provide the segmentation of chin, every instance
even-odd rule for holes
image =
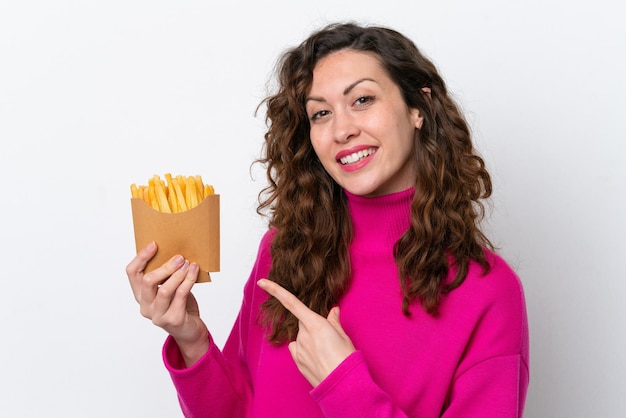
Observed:
[[[352,184],[342,185],[340,184],[343,189],[350,193],[354,195],[368,197],[372,197],[377,196],[385,193],[381,193],[379,189],[373,186],[365,185],[356,185]]]

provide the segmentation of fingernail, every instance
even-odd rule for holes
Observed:
[[[185,261],[184,257],[183,257],[180,255],[176,255],[173,259],[172,261],[174,265],[174,266],[178,267],[182,265]]]
[[[197,278],[197,274],[199,270],[199,265],[196,263],[191,263],[189,267],[189,271],[192,275],[194,282]]]

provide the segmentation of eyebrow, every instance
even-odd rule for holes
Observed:
[[[363,78],[357,80],[349,85],[344,89],[343,93],[344,97],[346,95],[359,84],[365,81],[371,81],[375,83],[377,81],[371,78]],[[320,97],[315,97],[311,96],[306,98],[305,103],[309,101],[313,101],[324,102],[326,100]]]

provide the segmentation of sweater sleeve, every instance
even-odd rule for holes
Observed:
[[[513,355],[489,359],[467,371],[455,381],[451,389],[452,395],[451,401],[440,418],[517,418],[522,417],[528,379],[528,370],[520,356]],[[349,357],[329,376],[310,393],[317,402],[327,418],[354,416],[374,416],[380,418],[404,418],[409,416],[394,403],[390,396],[378,387],[370,375],[360,350]]]
[[[506,418],[522,418],[529,382],[529,340],[528,323],[524,292],[519,278],[499,256],[491,255],[492,272],[482,279],[475,280],[471,283],[478,286],[479,291],[474,293],[476,298],[482,297],[481,309],[476,310],[476,320],[463,355],[459,363],[447,396],[447,403],[443,418],[476,418],[483,417]]]
[[[253,390],[247,365],[250,324],[254,319],[251,315],[253,301],[254,283],[265,274],[270,262],[268,249],[272,234],[267,233],[262,240],[254,267],[245,287],[243,301],[234,325],[222,351],[218,348],[209,334],[210,344],[209,350],[192,366],[186,367],[180,351],[173,338],[168,337],[163,348],[163,359],[176,390],[181,409],[185,417],[201,417],[212,416],[245,417],[252,402]]]
[[[390,396],[386,393],[375,383],[370,374],[361,351],[357,350],[347,358],[324,380],[312,390],[311,395],[315,399],[327,418],[353,417],[365,417],[370,416],[380,418],[404,418],[408,416],[398,407],[394,404]]]
[[[468,340],[448,385],[446,398],[437,410],[440,418],[522,418],[529,379],[528,359],[529,355],[527,315],[521,284],[515,274],[500,260],[495,260],[499,265],[499,271],[493,273],[498,283],[489,290],[484,289],[490,284],[485,281],[481,283],[479,293],[458,294],[462,300],[471,295],[475,301],[478,294],[483,298],[472,313],[465,312],[472,320],[468,321]],[[363,351],[357,350],[343,362],[310,393],[328,418],[351,416],[375,416],[379,418],[399,418],[403,417],[426,418],[409,409],[403,410],[394,402],[393,393],[387,393],[378,385],[370,372]],[[416,396],[414,403],[419,404],[427,401]],[[411,370],[420,370],[419,364],[416,368],[406,367]],[[429,361],[423,358],[419,361]]]
[[[497,357],[486,360],[470,369],[457,378],[451,389],[450,404],[441,418],[479,418],[483,417],[506,418],[519,418],[523,416],[524,404],[529,377],[527,366],[520,355],[510,355]]]
[[[164,345],[163,356],[166,367],[169,372],[177,393],[182,412],[185,417],[222,416],[243,417],[251,398],[251,390],[245,367],[237,362],[227,358],[211,340],[208,352],[192,366],[186,368],[178,347],[172,338],[168,337]]]

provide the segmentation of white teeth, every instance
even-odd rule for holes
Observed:
[[[349,155],[345,156],[340,159],[341,164],[345,165],[354,163],[374,153],[376,149],[372,148],[362,150]]]

